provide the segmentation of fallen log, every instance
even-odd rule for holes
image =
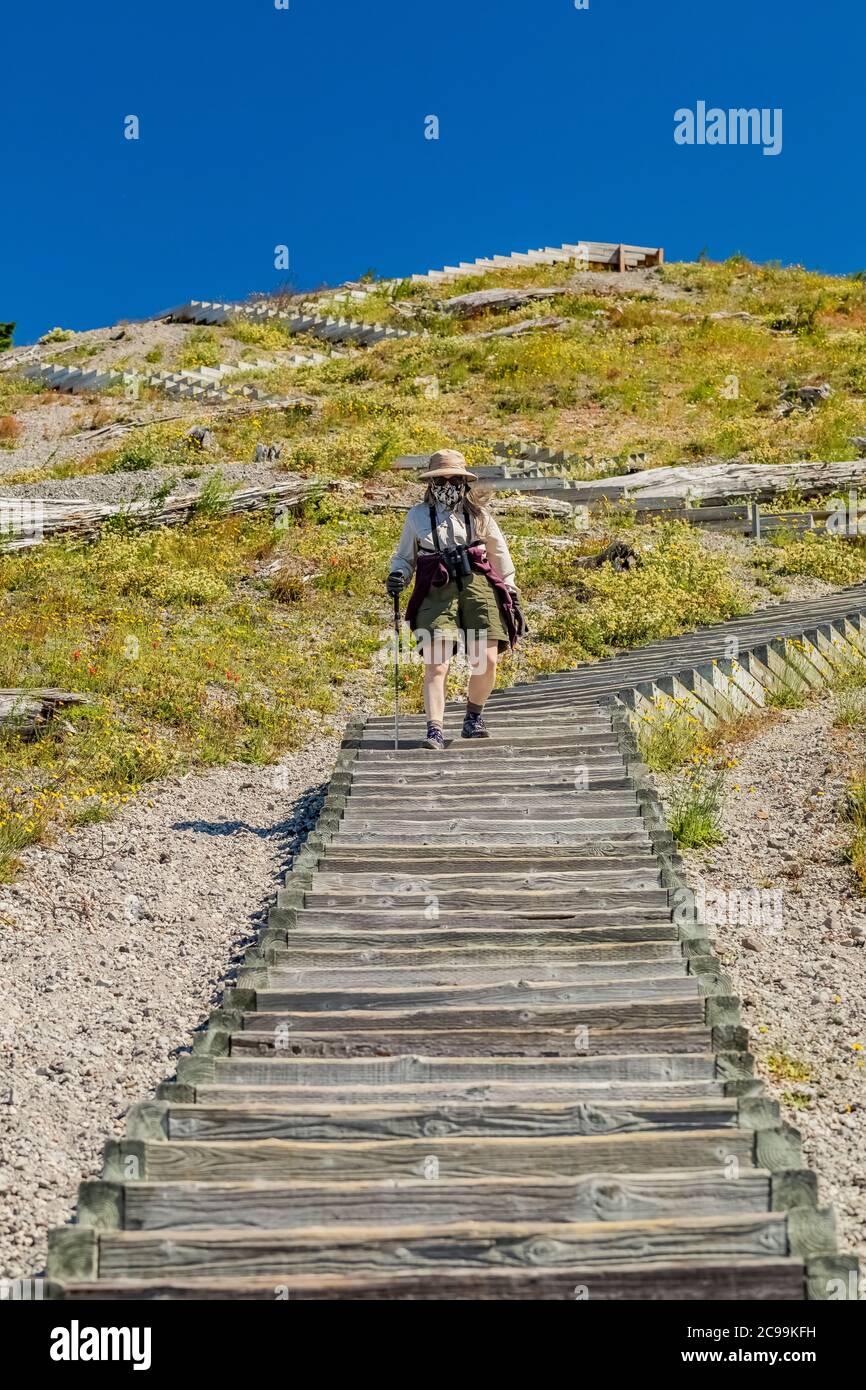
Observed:
[[[292,475],[284,482],[241,490],[230,494],[204,512],[200,492],[169,497],[156,504],[151,500],[138,500],[117,504],[100,504],[74,499],[0,498],[0,550],[13,551],[27,548],[59,535],[86,537],[97,534],[106,523],[116,518],[123,518],[142,526],[172,526],[186,523],[198,514],[232,515],[252,511],[273,510],[280,516],[321,494],[323,486],[318,480]]]
[[[516,492],[505,495],[494,494],[485,499],[485,504],[491,512],[496,513],[520,511],[532,516],[545,517],[574,516],[576,508],[569,502],[542,495],[531,495]]]
[[[589,503],[610,501],[688,499],[723,504],[739,497],[751,497],[757,500],[769,500],[781,493],[794,490],[804,496],[821,495],[866,482],[866,459],[840,462],[800,462],[782,465],[743,464],[737,461],[719,464],[671,466],[583,481],[576,481],[568,485],[568,500]]]
[[[466,335],[471,338],[480,340],[496,337],[509,337],[520,336],[532,332],[547,330],[555,330],[567,326],[569,320],[561,317],[549,316],[533,319],[525,320],[494,330]]]
[[[463,318],[477,315],[490,309],[508,311],[527,303],[564,294],[562,287],[556,288],[527,287],[519,289],[515,288],[497,288],[468,293],[453,297],[445,301],[441,306],[445,312]]]
[[[28,689],[20,688],[0,689],[0,732],[16,734],[26,738],[33,738],[61,709],[74,705],[89,703],[89,697],[82,694],[51,688]]]

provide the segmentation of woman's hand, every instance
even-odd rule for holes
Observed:
[[[398,596],[406,586],[406,580],[404,575],[400,572],[392,572],[388,577],[386,583],[387,593],[391,596]]]

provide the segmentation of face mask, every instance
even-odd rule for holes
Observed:
[[[451,510],[456,507],[463,494],[463,486],[461,482],[453,482],[445,480],[432,480],[431,485],[431,492],[436,502]]]

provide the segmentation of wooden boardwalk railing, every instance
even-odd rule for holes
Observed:
[[[458,710],[449,710],[445,756],[419,749],[420,718],[407,718],[398,752],[388,720],[375,718],[348,730],[318,827],[297,857],[262,937],[174,1081],[130,1114],[126,1139],[108,1144],[103,1179],[81,1184],[77,1224],[52,1232],[48,1272],[53,1297],[68,1299],[755,1299],[827,1298],[834,1279],[848,1287],[855,1260],[837,1253],[833,1214],[817,1206],[815,1176],[803,1167],[799,1140],[757,1081],[735,997],[708,941],[628,724],[639,704],[683,689],[708,722],[744,701],[757,708],[774,684],[809,668],[817,683],[837,664],[866,656],[866,586],[806,604],[791,604],[498,694],[491,701],[489,742],[456,739]],[[736,635],[740,660],[723,660]]]

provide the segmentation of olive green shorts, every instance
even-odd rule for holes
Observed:
[[[455,579],[440,587],[432,587],[420,606],[414,626],[416,633],[431,634],[437,644],[447,644],[452,634],[451,655],[459,644],[461,635],[468,644],[472,639],[498,642],[500,652],[507,649],[510,643],[495,591],[483,575],[474,572],[471,576],[462,577],[462,590],[458,590]]]

